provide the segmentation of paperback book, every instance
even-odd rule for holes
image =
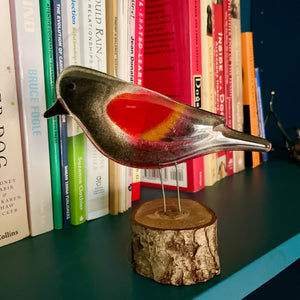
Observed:
[[[107,39],[106,43],[107,47],[107,72],[111,75],[117,77],[118,75],[118,49],[117,18],[117,6],[118,0],[111,0],[106,2],[106,21]],[[117,215],[119,211],[119,204],[118,181],[118,164],[111,160],[109,160],[109,213],[113,215]]]
[[[258,126],[256,94],[255,73],[254,55],[253,44],[253,32],[242,32],[241,35],[242,59],[243,79],[243,94],[244,116],[244,131],[253,135],[258,136],[259,134]],[[259,152],[253,152],[248,154],[245,158],[248,158],[245,165],[254,167],[258,166],[261,162]]]
[[[242,74],[241,45],[241,28],[240,5],[240,0],[232,1],[231,14],[232,40],[232,128],[239,131],[243,131],[243,97]],[[244,155],[243,151],[233,151],[234,169],[234,173],[244,170],[245,166]]]
[[[52,30],[51,9],[50,0],[40,0],[41,30],[42,28],[42,41],[44,68],[45,88],[46,106],[48,110],[56,101],[55,84],[55,74],[53,52]],[[58,117],[54,117],[47,120],[48,124],[49,149],[50,155],[51,176],[52,196],[53,213],[54,229],[63,229],[62,204],[61,175],[60,164],[60,148],[58,126]]]
[[[231,12],[231,0],[223,0],[223,16],[224,50],[224,87],[225,109],[226,125],[231,128],[233,123],[232,108],[232,35]],[[232,175],[234,170],[233,151],[226,151],[226,166],[227,176]]]
[[[86,189],[85,184],[85,164],[84,143],[85,138],[81,129],[71,117],[67,117],[68,149],[69,175],[70,199],[70,210],[71,224],[76,225],[83,224],[86,220],[86,197],[85,193]],[[68,0],[62,2],[62,19],[63,27],[64,62],[65,66],[81,64],[80,43],[80,17],[79,2],[77,1]]]
[[[258,128],[259,136],[263,138],[266,138],[265,128],[264,123],[264,119],[263,108],[261,91],[260,74],[260,70],[259,68],[255,68],[255,72],[256,92],[257,109],[258,119]],[[268,159],[268,153],[266,152],[262,153],[261,154],[262,161],[267,161]]]
[[[215,107],[214,84],[214,70],[213,47],[213,37],[212,33],[213,27],[212,23],[213,19],[212,14],[212,0],[202,0],[201,3],[201,44],[202,52],[201,50],[202,60],[202,109],[215,113]],[[217,171],[216,154],[212,153],[204,156],[204,165],[205,169],[204,173],[205,179],[205,185],[210,186],[214,184],[217,180]]]
[[[223,9],[221,1],[213,0],[213,39],[214,71],[215,97],[215,105],[217,114],[225,116],[225,94],[224,71],[224,42],[223,19]],[[217,169],[217,180],[224,179],[227,175],[227,164],[226,151],[216,153]]]
[[[81,44],[81,61],[84,66],[98,70],[107,73],[106,40],[106,27],[105,0],[98,1],[94,0],[80,2],[80,21],[86,26],[80,26]],[[108,159],[96,149],[94,145],[85,136],[84,140],[85,144],[85,158],[86,202],[86,219],[91,220],[102,216],[108,214],[109,210],[109,198],[108,175]]]
[[[150,1],[146,3],[144,69],[144,86],[179,101],[192,106],[202,108],[201,89],[202,75],[201,52],[201,38],[200,5],[199,1],[189,0],[191,1],[160,1],[153,3]],[[204,179],[204,167],[203,156],[186,162],[179,165],[179,169],[178,176],[180,189],[186,191],[197,191],[203,188],[205,184]],[[160,175],[156,170],[145,170],[142,176],[142,184],[150,186],[160,186],[160,181],[158,176],[154,181],[152,176],[147,175]],[[164,168],[163,171],[166,176],[165,186],[172,189],[176,188],[176,181],[174,175],[174,167],[169,168]],[[180,19],[178,16],[179,11],[181,15]],[[158,4],[160,9],[156,9]]]
[[[129,0],[118,0],[117,7],[117,56],[118,54],[117,74],[119,78],[126,81],[130,82],[129,67],[129,58],[128,53],[129,45],[128,41],[129,33]],[[119,202],[118,207],[120,213],[126,212],[127,208],[128,202],[131,202],[131,195],[128,191],[128,187],[132,180],[128,177],[131,173],[128,167],[118,164],[118,198]],[[127,198],[130,197],[130,199]]]
[[[144,39],[145,17],[145,0],[130,0],[129,9],[130,13],[129,14],[129,29],[130,35],[129,39],[130,43],[129,52],[129,66],[130,82],[138,85],[143,86],[143,79],[144,57]],[[132,167],[131,172],[131,199],[133,201],[140,199],[141,174],[141,170]]]
[[[17,92],[20,110],[25,169],[26,187],[26,193],[28,206],[30,229],[31,236],[35,236],[53,229],[53,222],[52,199],[49,153],[47,120],[43,116],[46,109],[43,57],[42,48],[39,0],[27,1],[10,1],[11,7],[11,14],[13,34],[13,40],[16,70]]]
[[[0,16],[3,23],[0,29],[0,39],[5,42],[5,47],[0,47],[0,179],[0,247],[15,242],[29,236],[29,229],[26,200],[25,180],[24,175],[20,126],[19,110],[15,80],[15,69],[13,53],[11,25],[9,0],[2,1]]]
[[[60,160],[61,180],[62,202],[62,209],[63,227],[66,228],[71,226],[70,215],[70,197],[69,190],[70,192],[69,181],[69,173],[68,150],[67,120],[67,115],[59,115],[58,118],[59,137],[58,135],[60,146]],[[55,70],[55,81],[64,68],[64,53],[63,40],[62,17],[62,7],[61,0],[51,0],[52,33],[53,35],[53,51]]]

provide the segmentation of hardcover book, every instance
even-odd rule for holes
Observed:
[[[42,29],[42,42],[44,67],[46,106],[48,110],[56,101],[55,84],[55,74],[53,52],[52,30],[51,9],[50,0],[40,0],[41,27]],[[52,195],[54,229],[63,229],[62,204],[61,175],[60,164],[60,145],[58,135],[58,117],[57,117],[47,119],[48,125],[49,148],[50,156],[51,175]]]
[[[80,27],[81,31],[81,59],[82,65],[107,73],[106,43],[106,29],[105,0],[97,1],[91,0],[81,2],[80,10],[81,22],[85,25]],[[86,201],[86,217],[88,221],[102,216],[108,214],[109,208],[108,166],[108,159],[96,149],[94,145],[85,136],[85,157]]]
[[[184,103],[200,108],[202,106],[201,99],[202,66],[201,63],[201,33],[200,10],[200,2],[195,0],[188,1],[166,1],[146,2],[145,36],[144,69],[144,86]],[[181,190],[188,191],[198,191],[204,187],[204,167],[203,156],[186,162],[179,165],[179,185]],[[158,175],[157,170],[143,170],[142,181],[142,185],[159,186],[159,177],[155,180],[147,175]],[[174,168],[163,168],[163,172],[168,178],[164,183],[167,188],[176,188],[176,181],[174,175]]]
[[[84,223],[86,220],[85,189],[85,165],[84,142],[85,138],[83,132],[72,118],[73,117],[67,117],[68,146],[69,172],[70,200],[70,207],[71,225],[78,225]],[[62,10],[63,32],[64,58],[65,66],[81,64],[80,43],[80,19],[79,2],[77,1],[68,0],[62,2]]]
[[[241,28],[240,5],[240,0],[232,1],[231,14],[232,38],[232,128],[239,131],[243,131],[243,97],[242,74],[241,47]],[[234,173],[244,170],[245,166],[244,155],[244,151],[233,151],[234,169]]]
[[[201,43],[202,49],[201,53],[202,57],[202,109],[215,113],[214,83],[214,66],[213,55],[212,16],[212,0],[201,0]],[[217,180],[216,161],[216,153],[212,153],[204,156],[204,167],[205,185],[210,186],[214,184]]]
[[[29,230],[26,200],[25,182],[24,173],[22,151],[20,126],[19,111],[15,81],[15,70],[13,52],[9,0],[2,1],[0,14],[2,23],[0,30],[0,37],[1,41],[5,41],[5,47],[0,47],[0,179],[0,247],[15,242],[29,236]]]
[[[16,68],[17,93],[21,114],[21,122],[23,149],[24,153],[25,169],[26,187],[31,236],[34,236],[49,231],[53,229],[53,222],[52,199],[49,154],[47,120],[43,117],[46,107],[43,60],[42,47],[39,0],[25,1],[10,1],[11,9],[14,51]]]

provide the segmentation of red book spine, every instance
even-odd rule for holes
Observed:
[[[201,73],[202,69],[201,60],[201,30],[200,7],[200,1],[196,0],[182,1],[178,0],[170,1],[163,0],[155,2],[146,1],[145,55],[144,86],[159,92],[176,100],[192,106],[201,107]],[[203,157],[191,160],[178,166],[180,175],[180,189],[184,191],[196,191],[204,188],[204,164]],[[160,187],[159,177],[157,170],[144,170],[144,175],[142,178],[143,185]],[[163,171],[165,188],[176,188],[176,183],[174,175],[174,169],[166,167]]]
[[[232,29],[231,22],[231,0],[223,0],[223,20],[224,42],[224,81],[225,103],[225,109],[226,125],[232,129],[233,124],[232,117],[232,35],[231,37],[232,32],[231,27]],[[229,176],[233,174],[234,167],[233,164],[233,151],[226,151],[226,163],[227,175]]]

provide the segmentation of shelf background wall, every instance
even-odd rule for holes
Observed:
[[[286,2],[279,0],[241,0],[242,24],[242,31],[253,31],[254,43],[255,66],[260,68],[260,75],[264,113],[266,115],[269,109],[270,92],[274,90],[276,93],[274,101],[274,108],[285,129],[295,126],[300,128],[300,116],[299,85],[298,80],[299,76],[300,62],[298,55],[300,46],[300,40],[298,30],[300,27],[300,20],[299,16],[300,6],[300,1]],[[284,143],[279,130],[275,125],[274,120],[269,120],[266,129],[267,138],[272,142],[275,147],[284,147]],[[289,131],[294,139],[296,138],[295,131]]]

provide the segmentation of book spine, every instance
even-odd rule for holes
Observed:
[[[131,59],[134,61],[133,68],[133,83],[138,85],[143,86],[143,79],[144,57],[144,40],[145,18],[145,0],[132,0],[132,2],[135,2],[135,8],[132,12],[134,15],[134,19],[132,20],[134,32],[133,37],[134,35],[134,50],[132,50],[134,53],[134,57]],[[134,168],[132,170],[132,201],[138,200],[140,197],[141,175],[141,170]]]
[[[224,79],[224,44],[223,21],[223,10],[222,5],[213,2],[213,24],[214,60],[214,68],[215,100],[215,105],[217,114],[225,116],[225,102]],[[227,176],[226,156],[226,152],[219,152],[216,154],[217,166],[217,181]]]
[[[44,69],[46,105],[47,109],[51,107],[56,102],[55,83],[53,52],[52,30],[51,9],[50,0],[44,1],[40,0],[41,27],[42,31],[42,43],[43,53]],[[54,229],[63,229],[62,208],[61,174],[60,171],[60,153],[58,131],[58,118],[54,117],[47,120],[48,125],[49,147],[50,158],[51,174],[52,196],[53,213]]]
[[[118,75],[117,64],[118,66],[118,42],[117,23],[118,25],[117,16],[117,0],[108,0],[110,1],[106,1],[106,21],[107,39],[106,43],[107,47],[107,72],[111,75],[117,77]]]
[[[200,6],[200,2],[191,0],[186,2],[176,1],[168,2],[162,0],[159,11],[150,1],[146,2],[145,37],[144,86],[157,91],[178,101],[201,108],[201,52],[195,55],[195,51],[201,51],[201,43]],[[196,191],[204,187],[204,174],[203,157],[188,161],[181,165],[183,171],[182,178],[179,182],[180,189],[184,191]],[[144,175],[152,171],[142,173],[142,185],[160,186],[154,181],[147,179]],[[173,168],[168,167],[163,170],[170,174],[170,179],[172,179]],[[172,185],[166,184],[167,188],[176,189],[176,179]],[[197,32],[197,43],[191,31],[195,34]],[[181,12],[181,18],[176,17],[179,11]],[[191,50],[192,45],[199,48]],[[156,22],[159,18],[162,22]],[[191,65],[195,63],[195,57],[197,65]]]
[[[241,29],[240,6],[240,0],[236,0],[232,5],[231,12],[232,34],[232,116],[233,114],[232,123],[233,129],[240,131],[243,131],[243,98],[242,75],[241,48]],[[234,167],[234,173],[244,170],[245,166],[244,153],[243,151],[233,151]]]
[[[117,77],[118,73],[118,46],[117,23],[118,25],[117,16],[117,0],[110,0],[106,2],[106,18],[107,40],[107,72],[111,75]],[[118,164],[109,159],[109,213],[113,215],[117,215],[119,210],[118,206],[119,202],[118,187]]]
[[[61,180],[62,202],[63,228],[71,227],[70,214],[70,198],[69,175],[68,152],[67,120],[67,115],[59,115],[58,118],[59,138],[60,148],[60,160]],[[55,70],[55,80],[64,68],[64,53],[63,40],[62,17],[62,7],[61,0],[51,0],[52,27],[53,41],[53,50]]]
[[[6,0],[1,2],[1,9],[0,16],[3,23],[0,29],[0,37],[1,41],[5,41],[5,47],[0,47],[0,143],[0,204],[0,247],[14,242],[24,238],[29,235],[28,217],[27,213],[25,183],[23,163],[21,139],[19,111],[15,80],[15,71],[13,51],[9,0]]]
[[[144,44],[145,22],[145,0],[136,0],[135,21],[135,54],[134,61],[135,59],[134,68],[134,83],[138,85],[143,86],[143,80],[144,58]]]
[[[129,32],[128,41],[128,58],[129,78],[129,82],[131,83],[135,83],[135,60],[136,54],[135,50],[136,34],[136,28],[135,24],[136,18],[136,7],[137,5],[136,0],[130,0],[128,1],[129,7],[129,15],[128,13],[129,21]],[[127,206],[128,208],[132,206],[132,202],[133,200],[132,195],[137,192],[135,191],[138,186],[138,182],[133,183],[133,178],[138,178],[137,174],[135,174],[140,172],[140,170],[135,168],[128,168],[128,177]]]
[[[265,128],[264,123],[263,108],[261,92],[260,76],[260,72],[259,68],[255,68],[256,89],[257,101],[258,120],[259,136],[265,138],[266,138]],[[261,154],[263,161],[267,161],[268,159],[268,154],[269,153],[265,152]]]
[[[14,47],[15,59],[17,70],[17,84],[18,98],[21,110],[22,130],[22,136],[25,153],[25,172],[31,236],[34,236],[49,231],[53,229],[53,222],[52,201],[48,138],[47,121],[43,117],[46,107],[44,77],[43,59],[42,48],[39,0],[25,1],[11,1],[13,34],[14,38]]]
[[[231,0],[223,0],[223,20],[224,42],[224,83],[225,105],[225,109],[226,125],[231,128],[233,123],[232,118],[232,58],[232,35],[231,12]],[[226,151],[226,159],[227,175],[229,176],[233,174],[234,166],[233,155],[233,151]]]
[[[105,4],[105,0],[90,0],[81,2],[81,9],[80,14],[82,22],[86,26],[81,26],[81,60],[83,65],[103,72],[107,72],[106,41],[106,27]],[[96,149],[94,145],[85,136],[84,140],[85,144],[85,155],[86,203],[86,219],[91,220],[102,216],[108,214],[108,195],[109,191],[108,182],[108,159]]]
[[[128,53],[129,45],[128,41],[129,35],[129,0],[118,0],[117,11],[118,16],[117,19],[118,25],[117,29],[118,35],[118,42],[117,46],[118,48],[118,77],[121,79],[130,82],[129,69],[129,58]],[[119,180],[118,178],[119,198],[119,212],[125,212],[127,208],[128,202],[131,202],[131,194],[128,189],[130,183],[130,177],[129,179],[130,172],[127,167],[122,165],[118,165],[118,172]],[[130,197],[130,200],[127,198]]]
[[[202,47],[201,46],[202,63],[202,109],[215,113],[214,90],[214,76],[213,53],[213,47],[212,24],[212,0],[202,0],[201,3],[201,41]],[[204,167],[205,185],[210,186],[214,184],[217,179],[216,164],[216,154],[212,153],[204,156]]]
[[[259,132],[258,131],[257,109],[256,100],[255,75],[254,61],[253,40],[253,36],[252,32],[242,32],[241,35],[242,59],[243,77],[243,102],[244,106],[249,106],[250,131],[251,134],[257,136]],[[260,163],[260,154],[257,152],[252,152],[252,167],[257,167]]]
[[[81,129],[71,117],[67,117],[68,146],[69,170],[70,202],[71,224],[76,225],[83,224],[86,220],[85,189],[85,166],[84,143],[84,135]],[[64,58],[65,66],[73,65],[77,65],[81,63],[80,58],[81,58],[80,49],[80,20],[79,2],[76,0],[68,0],[62,3],[63,26],[64,46]]]
[[[189,25],[190,43],[189,47],[190,55],[190,94],[192,101],[191,105],[199,108],[203,108],[202,93],[202,66],[201,43],[201,6],[200,1],[196,0],[190,0],[188,9],[189,9],[188,13]],[[204,157],[202,156],[193,160],[193,184],[197,191],[201,189],[205,186],[204,163]]]

